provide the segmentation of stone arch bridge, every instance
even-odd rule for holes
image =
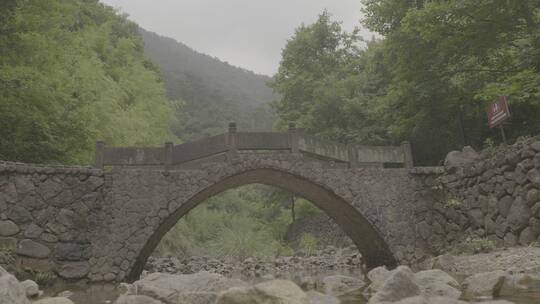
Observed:
[[[408,142],[396,147],[374,147],[336,144],[300,134],[291,126],[288,133],[240,133],[232,123],[227,133],[202,140],[174,146],[168,143],[161,147],[133,147],[123,148],[107,147],[102,141],[96,144],[96,167],[45,166],[0,162],[0,246],[16,253],[15,266],[55,272],[65,279],[88,279],[92,281],[134,280],[139,277],[146,260],[162,237],[183,215],[208,198],[228,189],[246,184],[259,183],[281,187],[305,197],[329,215],[357,245],[369,267],[384,265],[392,266],[421,259],[430,252],[427,242],[429,231],[419,226],[429,211],[430,202],[426,196],[425,178],[412,169],[412,157]]]

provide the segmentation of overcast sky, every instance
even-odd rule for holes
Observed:
[[[335,20],[342,21],[344,27],[349,31],[358,26],[361,15],[361,0],[103,0],[101,1],[119,9],[144,28],[162,35],[170,37],[184,43],[198,51],[221,59],[235,65],[263,74],[273,75],[277,70],[281,56],[281,51],[287,40],[294,34],[294,30],[303,22],[307,24],[312,23],[325,8],[333,15]],[[363,29],[362,35],[369,39],[372,35]]]

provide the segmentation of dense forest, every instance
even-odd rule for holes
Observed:
[[[160,80],[159,71],[143,54],[143,41],[138,34],[136,25],[97,1],[67,1],[53,0],[33,1],[7,0],[0,3],[0,117],[0,159],[44,163],[90,163],[93,159],[93,151],[96,140],[101,139],[113,145],[158,144],[175,139],[170,129],[175,125],[175,102],[167,100],[165,90]]]
[[[309,133],[346,142],[359,142],[365,144],[396,144],[404,140],[412,141],[416,163],[432,165],[440,163],[448,151],[468,145],[478,148],[501,141],[497,130],[489,130],[487,126],[486,105],[502,95],[508,96],[513,117],[506,130],[512,140],[520,136],[540,133],[540,7],[537,0],[510,1],[500,0],[449,0],[443,1],[363,0],[365,16],[361,23],[382,38],[368,41],[363,40],[356,31],[348,33],[325,11],[316,23],[299,27],[284,49],[280,68],[271,85],[283,97],[275,104],[282,125],[288,121],[295,121]]]

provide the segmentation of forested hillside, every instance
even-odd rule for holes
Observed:
[[[145,43],[145,52],[160,69],[167,89],[167,94],[170,99],[184,101],[183,114],[179,119],[181,124],[173,132],[179,137],[185,140],[193,139],[224,132],[228,123],[235,120],[243,130],[271,130],[274,120],[269,104],[274,98],[272,91],[266,83],[271,79],[267,76],[254,74],[253,72],[232,66],[215,58],[197,52],[185,45],[170,38],[140,29],[141,34]]]
[[[116,14],[114,10],[95,1],[68,1],[54,0],[32,1],[7,0],[0,3],[0,159],[33,162],[88,163],[92,161],[95,141],[101,139],[112,145],[159,144],[174,138],[170,132],[175,120],[172,104],[168,101],[156,67],[144,57],[142,43],[135,24]]]

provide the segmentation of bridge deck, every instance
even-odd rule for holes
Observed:
[[[299,133],[293,128],[286,133],[268,132],[236,132],[236,128],[230,128],[229,133],[219,135],[196,141],[175,145],[168,143],[161,147],[108,147],[102,142],[98,142],[96,148],[96,167],[111,166],[169,166],[181,164],[214,156],[219,154],[234,153],[241,151],[287,151],[293,153],[299,153],[330,161],[345,163],[352,167],[391,164],[400,164],[408,168],[413,167],[412,156],[410,144],[406,142],[399,146],[367,146],[352,144],[341,144],[320,139]]]

